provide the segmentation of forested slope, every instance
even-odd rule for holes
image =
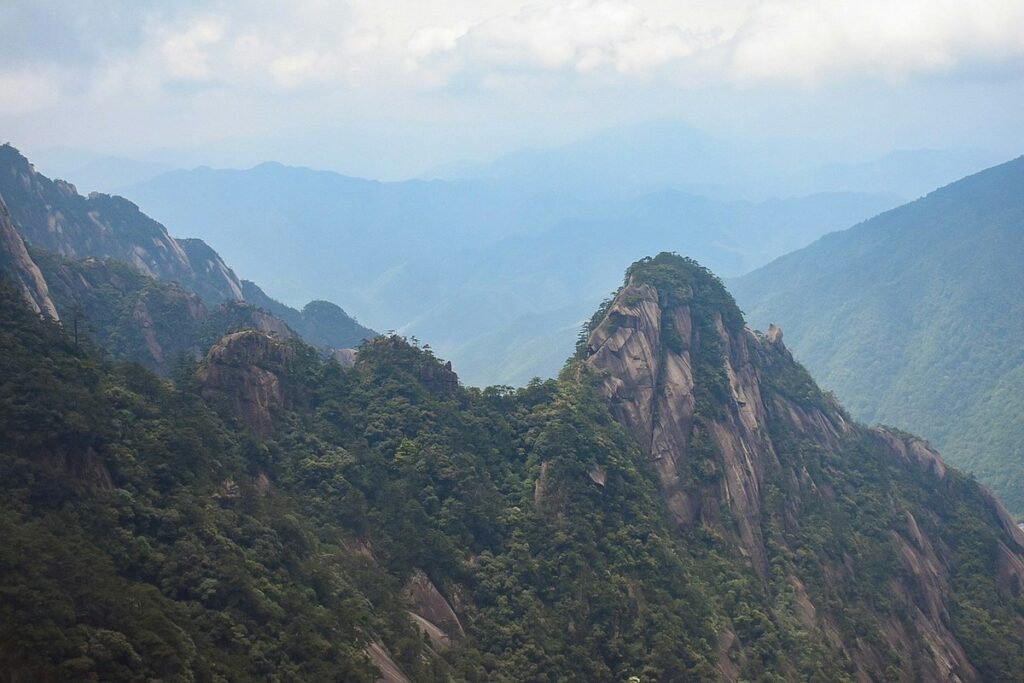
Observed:
[[[749,331],[721,282],[692,262],[666,254],[634,264],[616,298],[596,315],[589,335],[560,378],[518,390],[462,388],[453,372],[429,353],[395,336],[364,343],[354,368],[344,368],[300,342],[248,330],[226,335],[192,368],[182,368],[172,384],[135,365],[111,364],[52,322],[41,320],[9,288],[1,302],[0,511],[6,541],[0,549],[0,670],[10,679],[372,680],[385,669],[389,680],[551,681],[640,680],[1012,680],[1024,666],[1024,538],[997,503],[913,436],[859,427],[795,364],[776,330],[764,338]]]
[[[1024,399],[1024,232],[1024,157],[964,179],[843,232],[834,233],[731,283],[739,301],[757,327],[778,322],[791,335],[794,351],[825,387],[831,388],[859,419],[896,425],[922,434],[938,447],[952,464],[973,472],[1017,514],[1024,513]]]

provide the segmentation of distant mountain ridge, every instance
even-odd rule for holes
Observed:
[[[732,282],[732,289],[756,326],[776,322],[792,334],[794,353],[862,419],[887,423],[919,432],[936,444],[953,465],[972,471],[997,493],[1018,516],[1024,511],[1024,352],[1024,156],[963,179],[845,231],[827,235],[811,245]]]
[[[571,350],[579,324],[616,283],[613,274],[644,254],[671,248],[686,252],[727,276],[742,273],[809,242],[825,231],[842,228],[893,206],[898,201],[890,196],[835,193],[754,202],[717,200],[670,188],[626,198],[571,191],[560,185],[527,187],[499,180],[374,182],[327,172],[268,163],[244,171],[203,169],[171,172],[125,191],[176,233],[188,231],[222,247],[221,254],[242,271],[259,274],[259,283],[288,305],[320,296],[344,302],[372,327],[395,330],[429,340],[436,350],[463,369],[465,381],[477,385],[500,383],[523,385],[535,376],[553,376]],[[542,345],[552,351],[532,356],[523,350]]]
[[[761,201],[773,197],[789,198],[827,192],[846,192],[893,195],[901,201],[912,200],[939,186],[1003,160],[1005,156],[993,151],[969,149],[903,149],[890,151],[877,158],[825,163],[820,145],[801,139],[732,140],[674,121],[655,121],[603,130],[567,144],[521,149],[488,161],[447,164],[424,174],[424,178],[500,180],[532,187],[564,188],[598,197],[610,195],[624,198],[671,189],[727,200]]]
[[[0,150],[0,268],[19,285],[25,297],[36,310],[54,319],[87,317],[98,342],[120,357],[130,358],[166,374],[179,358],[199,355],[228,328],[249,327],[289,337],[295,333],[273,315],[288,317],[316,338],[309,341],[328,350],[353,347],[376,333],[359,325],[341,309],[326,302],[318,302],[303,313],[273,302],[250,282],[249,293],[258,300],[245,303],[242,282],[209,245],[198,239],[176,239],[127,199],[95,193],[87,197],[79,195],[72,184],[43,176],[14,148],[6,144]],[[265,304],[275,309],[275,314],[260,310]]]

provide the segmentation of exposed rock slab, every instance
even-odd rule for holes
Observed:
[[[49,293],[48,286],[40,270],[29,254],[21,237],[13,225],[8,209],[0,196],[0,270],[15,282],[30,307],[35,311],[53,320],[59,320],[59,315]]]
[[[412,608],[410,613],[418,627],[426,633],[435,649],[444,650],[455,640],[465,636],[462,625],[449,603],[425,573],[418,569],[413,572],[405,586],[405,592]]]
[[[202,395],[209,402],[225,396],[235,416],[256,434],[264,438],[273,433],[273,410],[286,404],[288,397],[283,376],[293,358],[292,349],[280,340],[254,330],[244,330],[226,336],[212,348],[197,373]]]

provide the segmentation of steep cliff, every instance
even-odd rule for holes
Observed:
[[[29,254],[20,235],[13,224],[6,206],[0,196],[0,270],[13,280],[27,302],[34,311],[55,320],[60,318],[50,297],[47,283],[38,267]]]
[[[312,302],[301,313],[271,299],[250,281],[243,284],[210,246],[198,239],[175,239],[161,226],[124,198],[95,194],[82,198],[70,183],[46,178],[10,145],[0,146],[0,275],[15,282],[33,309],[55,320],[67,318],[66,322],[118,358],[137,361],[165,375],[184,358],[201,358],[212,343],[229,332],[247,327],[288,339],[297,332],[327,353],[353,347],[376,333],[361,326],[338,306],[324,301]]]
[[[141,212],[137,206],[124,198],[95,193],[83,198],[72,184],[61,180],[51,180],[36,171],[26,158],[9,144],[0,147],[0,192],[23,239],[31,246],[47,250],[70,259],[90,257],[110,257],[130,264],[141,272],[156,279],[176,281],[211,304],[242,298],[241,285],[237,277],[209,247],[195,239],[184,245],[169,235],[164,227]]]
[[[962,477],[946,467],[935,451],[917,437],[856,425],[831,397],[823,394],[785,348],[779,327],[762,336],[746,327],[736,305],[717,279],[695,263],[670,254],[636,263],[581,350],[586,366],[596,372],[614,417],[630,431],[657,471],[665,504],[678,526],[685,528],[711,528],[735,545],[773,592],[780,591],[803,623],[828,648],[850,658],[861,681],[901,677],[932,681],[985,681],[966,650],[978,642],[958,621],[955,556],[941,531],[942,510],[907,505],[905,494],[890,484],[853,506],[854,516],[841,523],[875,525],[895,520],[880,540],[893,557],[882,559],[846,546],[827,553],[808,544],[823,519],[835,525],[867,471],[851,477],[859,467],[899,468],[928,493],[963,488]],[[1023,581],[1024,536],[995,499],[975,486],[972,495],[999,532],[990,560],[999,567],[999,583],[1007,600],[1016,599]],[[842,586],[879,569],[870,563],[883,563],[891,573],[879,582],[889,605],[861,605],[873,636],[867,639],[848,629],[853,595],[837,603]],[[792,562],[791,557],[809,550],[817,555],[809,562]],[[1024,632],[1020,612],[1012,620],[1019,638]],[[901,661],[892,653],[915,653]],[[882,509],[865,509],[868,502]]]

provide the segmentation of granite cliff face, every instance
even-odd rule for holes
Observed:
[[[779,466],[766,427],[766,407],[760,393],[760,382],[752,362],[746,329],[733,334],[723,326],[720,312],[714,315],[713,341],[726,350],[722,358],[730,390],[727,408],[714,418],[697,421],[693,354],[711,342],[694,329],[690,305],[662,308],[658,290],[650,284],[638,284],[632,279],[617,296],[605,320],[592,334],[589,344],[593,351],[587,363],[606,374],[603,388],[616,418],[629,429],[647,455],[653,459],[662,483],[666,504],[678,523],[720,523],[720,500],[737,519],[738,543],[760,572],[766,568],[758,522],[761,510],[761,489],[766,472]],[[687,485],[686,464],[695,457],[702,457],[702,465],[722,474],[714,486],[694,488]],[[672,350],[662,338],[671,335],[681,340],[683,346]],[[698,447],[716,453],[712,459],[690,453]]]
[[[164,227],[141,212],[137,206],[124,198],[95,193],[83,198],[72,184],[61,180],[52,180],[37,172],[24,156],[8,144],[0,147],[0,192],[23,239],[30,245],[73,260],[88,257],[113,258],[129,264],[154,279],[175,281],[198,294],[208,303],[242,299],[241,282],[215,252],[199,240],[190,240],[184,245],[169,235]]]
[[[255,330],[243,330],[226,336],[211,348],[196,375],[201,388],[201,395],[208,401],[227,400],[232,413],[257,436],[266,437],[273,433],[273,412],[291,403],[293,394],[288,391],[286,375],[294,358],[294,349],[276,338]]]
[[[36,312],[53,320],[59,320],[59,315],[50,297],[46,281],[38,267],[29,254],[22,239],[13,224],[6,206],[0,196],[0,269],[8,274],[22,293],[29,306]]]
[[[845,458],[861,457],[864,450],[925,479],[930,488],[950,487],[952,474],[935,451],[920,439],[879,428],[868,429],[851,421],[834,399],[821,393],[783,345],[781,329],[773,326],[765,336],[750,330],[719,281],[693,263],[665,254],[636,264],[581,351],[586,366],[595,371],[614,417],[632,434],[657,471],[665,504],[677,524],[684,529],[708,528],[730,540],[769,586],[784,569],[794,612],[829,647],[854,661],[860,680],[892,679],[883,666],[886,652],[921,652],[917,661],[906,665],[900,677],[915,676],[924,681],[974,681],[983,680],[951,626],[951,587],[955,571],[951,552],[908,510],[901,530],[891,532],[891,546],[897,558],[888,585],[900,616],[871,612],[881,638],[874,642],[843,631],[844,610],[808,594],[806,585],[821,579],[839,585],[870,569],[852,548],[835,557],[818,557],[811,571],[781,560],[799,549],[805,510],[830,507],[843,494],[805,453],[813,452],[842,466]],[[1000,530],[998,572],[1007,600],[1016,596],[1024,582],[1024,535],[994,498],[983,492],[981,501]],[[723,663],[722,674],[728,680],[730,667]]]

